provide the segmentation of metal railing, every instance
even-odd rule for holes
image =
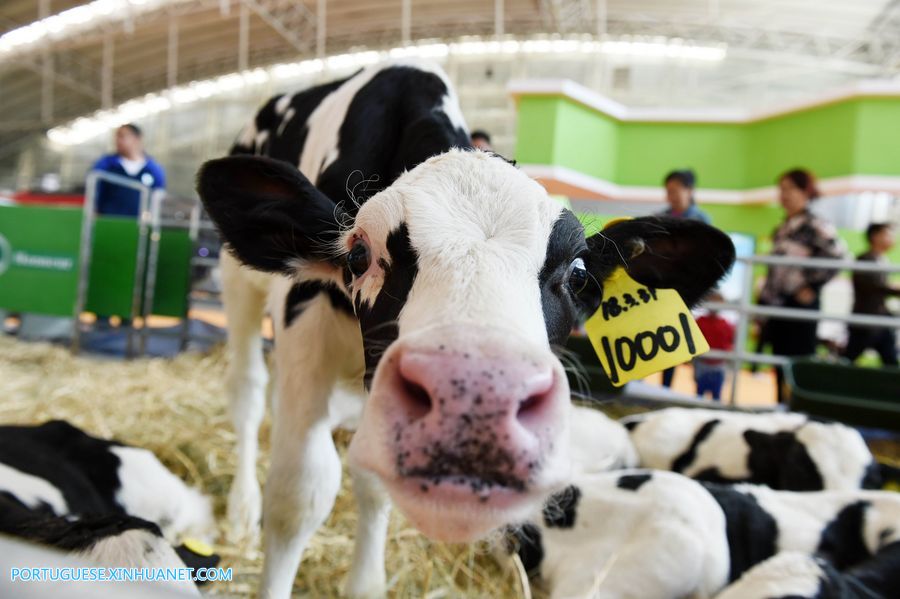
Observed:
[[[739,313],[733,351],[710,350],[705,357],[727,360],[730,365],[731,375],[730,403],[735,406],[737,395],[741,365],[746,362],[783,366],[789,363],[790,357],[747,352],[745,348],[749,337],[750,322],[752,317],[772,317],[785,320],[816,321],[826,320],[861,326],[888,328],[900,328],[900,316],[884,316],[860,314],[839,314],[817,310],[757,305],[752,303],[754,270],[754,265],[783,266],[825,270],[900,274],[900,265],[860,261],[758,255],[738,258],[737,262],[745,265],[741,285],[742,294],[738,302],[706,302],[704,307],[721,311],[733,311]]]

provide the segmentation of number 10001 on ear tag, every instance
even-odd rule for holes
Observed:
[[[614,386],[621,386],[628,382],[685,362],[709,350],[709,346],[680,295],[673,289],[655,289],[637,283],[620,266],[604,284],[603,300],[597,311],[585,323],[586,332],[604,368]]]

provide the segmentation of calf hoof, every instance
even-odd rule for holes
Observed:
[[[370,577],[359,576],[354,578],[352,574],[346,585],[345,594],[349,599],[380,599],[386,597],[386,581],[383,569],[378,574],[373,573]]]
[[[228,497],[227,516],[228,526],[227,537],[229,542],[233,544],[257,544],[260,538],[261,520],[261,493],[258,485],[254,484],[239,485],[236,480]]]

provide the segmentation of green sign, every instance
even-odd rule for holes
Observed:
[[[11,311],[71,317],[77,292],[78,278],[78,266],[82,213],[80,209],[37,206],[0,206],[0,308]]]
[[[74,269],[76,264],[77,256],[61,256],[41,254],[25,251],[16,251],[12,253],[12,264],[18,267],[44,270],[68,272]]]
[[[0,276],[8,269],[11,262],[12,251],[8,240],[0,233]]]

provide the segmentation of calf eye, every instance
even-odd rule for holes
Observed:
[[[572,292],[577,295],[586,287],[588,280],[588,274],[583,259],[579,257],[573,260],[569,268],[569,272],[567,284]]]
[[[347,256],[347,264],[350,271],[354,276],[360,277],[368,270],[371,260],[369,248],[363,239],[355,240],[351,249]]]

